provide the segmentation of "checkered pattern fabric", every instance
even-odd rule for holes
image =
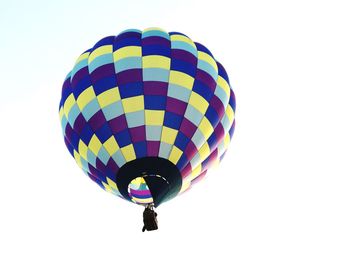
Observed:
[[[135,159],[150,156],[156,156],[167,159],[176,165],[181,173],[183,181],[181,192],[186,191],[194,183],[201,179],[212,165],[220,161],[224,155],[234,131],[235,121],[235,98],[225,70],[206,47],[193,41],[185,35],[177,32],[168,33],[158,28],[151,28],[141,31],[132,29],[124,31],[116,36],[109,36],[100,40],[90,49],[81,54],[64,82],[59,113],[66,146],[78,164],[87,175],[104,189],[120,196],[116,183],[116,173],[124,164]],[[138,188],[145,189],[140,180]]]
[[[144,181],[144,177],[137,177],[130,182],[128,189],[129,197],[130,197],[132,202],[137,203],[135,204],[146,205],[154,202],[153,201],[152,195],[145,180]]]

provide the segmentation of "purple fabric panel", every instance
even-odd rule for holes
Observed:
[[[189,63],[195,66],[197,66],[197,58],[191,53],[184,50],[178,49],[172,49],[171,53],[172,59],[176,59],[184,61]]]
[[[184,118],[181,124],[180,129],[181,132],[186,135],[187,138],[192,138],[193,135],[197,129],[197,126],[196,126],[191,122],[185,118]]]
[[[79,114],[74,123],[74,127],[73,127],[75,131],[79,134],[81,133],[83,129],[87,122],[86,121],[82,114],[83,113],[79,113]]]
[[[146,134],[145,127],[144,125],[142,126],[131,128],[129,128],[130,133],[133,143],[144,141],[146,141]]]
[[[151,37],[146,37],[142,39],[142,45],[159,45],[167,47],[170,46],[170,42],[169,40],[162,37],[154,36],[149,36]]]
[[[103,110],[100,110],[92,116],[89,120],[88,122],[91,127],[94,131],[96,131],[103,126],[106,122],[106,120],[102,111]]]
[[[115,134],[128,128],[126,118],[124,114],[113,119],[108,122],[110,127],[113,134]]]
[[[157,95],[166,96],[167,94],[168,83],[164,82],[152,81],[145,81],[144,84],[144,95]]]
[[[198,151],[196,147],[192,141],[189,141],[189,142],[185,150],[185,153],[188,159],[191,160],[192,158],[197,152]]]
[[[185,112],[187,107],[187,104],[184,102],[171,97],[167,97],[166,110],[167,111],[175,113],[179,115],[184,115]]]
[[[200,81],[210,88],[210,90],[214,93],[216,86],[217,85],[215,80],[207,73],[204,71],[200,69],[197,69],[196,78],[196,79]]]
[[[127,83],[137,82],[141,82],[143,81],[142,76],[142,69],[130,69],[121,72],[117,74],[117,79],[118,85],[129,84]]]
[[[77,72],[76,72],[74,76],[72,77],[71,82],[72,87],[73,87],[77,86],[78,82],[83,78],[84,78],[84,77],[89,75],[88,68],[89,67],[84,67],[81,69]]]
[[[159,149],[160,145],[160,142],[154,141],[147,141],[147,155],[150,156],[158,156]]]
[[[105,77],[114,76],[115,72],[114,68],[114,64],[106,64],[104,65],[103,65],[94,70],[90,75],[91,77],[91,81],[94,83],[101,79]]]
[[[222,118],[225,112],[225,110],[224,105],[223,105],[221,100],[218,97],[214,96],[213,96],[211,100],[210,104],[215,110],[218,114],[220,120]]]

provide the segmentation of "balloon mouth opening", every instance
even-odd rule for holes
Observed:
[[[132,202],[143,205],[153,203],[155,207],[159,206],[160,204],[173,198],[180,192],[182,185],[182,177],[178,168],[168,160],[160,157],[144,157],[142,158],[136,159],[126,163],[120,168],[116,176],[116,183],[119,191],[124,198]]]
[[[137,177],[130,182],[128,186],[128,194],[130,198],[131,201],[139,205],[148,206],[146,205],[153,204],[154,200],[151,189],[152,187],[150,180],[156,180],[161,181],[158,183],[163,185],[163,190],[165,194],[169,191],[169,182],[163,177],[159,175],[155,175],[151,174],[152,175],[145,175]]]

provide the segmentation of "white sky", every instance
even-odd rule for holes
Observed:
[[[349,117],[350,81],[349,76],[350,64],[349,1],[271,1],[150,1],[54,1],[0,1],[0,66],[1,78],[0,114],[1,118],[0,141],[1,178],[0,189],[0,262],[101,262],[105,261],[184,262],[346,262],[350,262],[350,214],[349,210],[350,190],[350,126]],[[186,194],[160,206],[158,210],[160,227],[159,231],[142,234],[142,209],[103,191],[83,174],[65,148],[60,130],[58,107],[62,82],[78,55],[104,36],[115,34],[127,28],[143,29],[151,26],[161,27],[168,31],[178,31],[207,46],[227,70],[237,99],[236,130],[230,149],[220,167],[210,172],[207,178]]]

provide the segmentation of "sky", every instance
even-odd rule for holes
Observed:
[[[350,69],[349,3],[345,1],[271,1],[190,1],[162,1],[158,0],[104,1],[0,1],[0,65],[1,79],[0,114],[1,118],[0,141],[1,178],[0,191],[0,262],[59,262],[132,261],[173,262],[190,261],[243,262],[349,262],[350,232],[349,189],[350,125],[349,121]],[[226,68],[237,100],[236,129],[228,152],[220,166],[211,170],[206,178],[187,193],[158,207],[160,230],[142,234],[142,208],[132,204],[103,191],[85,176],[66,150],[60,128],[58,108],[62,83],[78,56],[104,36],[117,34],[128,28],[143,29],[154,26],[184,33],[197,42],[204,44]]]

